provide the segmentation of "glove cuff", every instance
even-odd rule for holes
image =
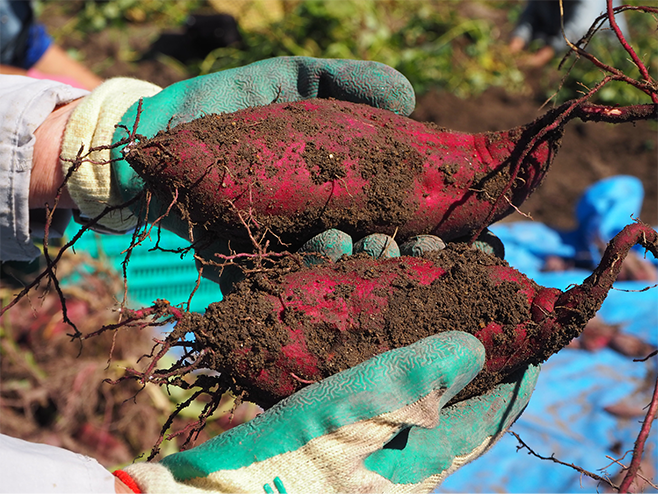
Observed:
[[[181,482],[177,482],[170,470],[158,463],[134,463],[122,469],[120,479],[135,492],[150,492],[166,494],[200,494],[203,492],[209,492]],[[129,480],[130,484],[125,481]]]
[[[128,108],[141,98],[153,96],[162,90],[159,86],[140,80],[127,78],[114,78],[105,82],[84,98],[74,111],[67,124],[63,139],[60,161],[65,177],[79,153],[84,157],[92,147],[109,146],[112,142],[115,128]],[[81,212],[81,216],[91,219],[102,213],[106,206],[114,206],[124,202],[112,182],[112,175],[110,161],[110,148],[92,152],[67,181],[67,186],[69,193]],[[112,212],[101,219],[98,224],[116,231],[127,231],[136,226],[136,219],[128,209],[120,209]]]
[[[122,470],[117,470],[112,474],[124,483],[133,493],[138,494],[142,494],[142,491],[139,486],[133,478],[126,472]]]

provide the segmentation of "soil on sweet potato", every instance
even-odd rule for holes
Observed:
[[[357,239],[374,232],[387,233],[403,241],[416,234],[434,234],[447,241],[472,235],[475,231],[511,213],[540,184],[558,148],[562,133],[559,126],[534,141],[538,131],[553,122],[559,113],[552,111],[529,123],[501,133],[468,134],[448,131],[431,123],[425,124],[371,106],[328,99],[315,99],[246,109],[236,113],[207,115],[159,132],[150,139],[138,135],[128,148],[125,158],[161,202],[161,211],[173,206],[180,216],[208,232],[210,236],[229,240],[242,249],[250,244],[246,223],[256,236],[269,235],[270,249],[296,251],[310,238],[332,227],[343,231]],[[510,180],[518,166],[517,180]]]
[[[530,308],[527,296],[517,282],[494,280],[484,266],[508,266],[504,261],[461,244],[450,244],[443,251],[426,255],[426,259],[446,272],[429,284],[420,283],[408,265],[415,258],[403,257],[393,262],[382,262],[358,255],[341,259],[332,269],[363,279],[386,279],[393,274],[391,286],[383,285],[372,292],[372,300],[382,297],[387,300],[385,309],[359,312],[346,327],[315,318],[296,303],[307,295],[286,289],[286,276],[309,268],[300,268],[293,258],[278,265],[278,270],[249,277],[237,284],[235,289],[222,302],[210,305],[205,314],[188,314],[178,324],[177,331],[193,332],[199,349],[211,349],[203,361],[205,366],[231,376],[238,391],[247,391],[249,399],[267,408],[284,397],[256,378],[264,372],[278,382],[289,377],[280,374],[290,372],[289,368],[282,369],[277,361],[283,348],[291,342],[291,328],[297,338],[301,336],[306,348],[304,355],[307,363],[318,362],[306,375],[301,364],[295,374],[295,391],[314,381],[324,378],[356,365],[386,350],[406,346],[428,336],[446,331],[457,330],[474,334],[493,321],[504,326],[495,344],[503,351],[509,350],[519,325],[530,320]],[[508,378],[519,369],[510,368],[499,372],[484,371],[454,399],[459,400],[482,393]],[[348,305],[355,287],[346,284],[337,286],[331,295]],[[536,356],[536,364],[562,348],[561,338],[556,338],[554,347],[546,348],[546,354]],[[527,329],[531,338],[534,325],[529,321]],[[566,332],[572,328],[560,328]]]
[[[317,185],[328,184],[331,188],[326,203],[309,205],[312,192],[298,191],[293,200],[301,203],[280,205],[286,198],[264,203],[268,207],[256,205],[248,214],[253,220],[253,228],[271,232],[290,250],[295,250],[312,236],[330,228],[337,228],[352,235],[365,229],[364,225],[376,225],[376,231],[393,233],[397,226],[407,224],[416,213],[417,204],[409,204],[415,178],[423,170],[423,157],[417,150],[395,138],[388,127],[384,127],[371,139],[351,137],[348,145],[339,144],[339,149],[349,147],[349,155],[324,147],[327,142],[323,137],[327,130],[317,123],[323,118],[330,118],[338,113],[362,118],[359,112],[337,103],[329,108],[318,108],[320,118],[308,119],[308,111],[294,104],[284,105],[280,116],[260,118],[253,123],[251,117],[235,119],[231,114],[212,114],[193,120],[134,145],[126,157],[165,205],[174,202],[181,216],[232,241],[237,246],[244,248],[245,228],[236,215],[237,207],[225,199],[210,195],[201,182],[219,178],[221,188],[229,178],[236,183],[235,188],[248,190],[255,203],[277,186],[272,177],[285,173],[277,161],[287,161],[297,145],[290,128],[304,137],[304,148],[300,156],[312,182]],[[357,163],[360,179],[368,183],[364,204],[356,200],[342,208],[333,206],[334,188],[346,188],[349,194],[349,185],[343,180],[346,174],[346,161]],[[188,157],[180,158],[186,151],[179,151],[187,140],[201,142],[208,153],[214,153],[214,160],[201,172],[193,170],[183,176],[168,170],[203,166]],[[343,129],[346,136],[351,130],[345,123],[337,123],[332,130],[334,136]],[[265,181],[259,177],[259,168],[264,168]],[[271,156],[262,157],[264,147]],[[231,153],[231,160],[225,159],[225,153]],[[301,173],[291,168],[286,173]],[[283,143],[281,136],[288,136]],[[270,211],[271,207],[282,211]]]

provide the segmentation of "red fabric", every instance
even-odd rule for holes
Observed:
[[[120,480],[129,488],[136,494],[142,494],[142,492],[137,484],[134,480],[129,474],[122,470],[117,470],[112,474]]]
[[[47,74],[41,72],[33,68],[32,68],[27,71],[26,76],[36,79],[42,79],[51,80],[64,83],[77,88],[84,89],[88,89],[79,82],[73,78],[65,75],[61,75]]]

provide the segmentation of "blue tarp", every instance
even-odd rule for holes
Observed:
[[[649,403],[658,371],[658,357],[637,363],[609,348],[594,352],[566,349],[551,357],[543,366],[536,389],[526,410],[512,428],[537,454],[558,459],[602,476],[616,474],[621,469],[605,456],[617,458],[630,451],[622,461],[627,466],[630,462],[634,443],[645,415],[629,418],[618,418],[605,411],[605,407],[623,401],[645,407]],[[493,225],[491,229],[505,243],[507,261],[541,285],[564,289],[585,279],[592,271],[584,269],[545,273],[540,270],[546,256],[552,255],[596,263],[601,259],[599,249],[595,248],[597,238],[605,242],[640,215],[643,193],[641,182],[634,177],[618,176],[596,183],[583,194],[576,211],[577,228],[569,232],[559,232],[539,223],[523,222]],[[531,456],[525,449],[517,451],[518,440],[507,433],[487,454],[453,474],[435,492],[584,492],[605,492],[604,486],[571,468]],[[658,288],[640,291],[653,284],[645,282],[617,282],[598,313],[604,322],[621,326],[622,331],[637,336],[658,347]],[[656,464],[658,434],[654,426],[644,457]],[[657,492],[650,486],[645,492]]]

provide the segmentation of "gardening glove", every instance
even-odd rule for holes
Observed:
[[[336,229],[330,229],[315,236],[305,243],[297,252],[303,256],[305,263],[308,267],[330,261],[335,262],[344,255],[350,255],[357,253],[364,252],[375,258],[384,258],[399,257],[400,249],[392,237],[382,234],[372,234],[360,240],[354,244],[351,236],[346,233]]]
[[[91,148],[108,147],[126,137],[131,130],[150,138],[161,130],[212,113],[233,112],[250,107],[317,97],[327,97],[368,104],[406,115],[412,112],[415,102],[413,87],[400,73],[383,64],[364,61],[317,59],[306,57],[280,57],[257,62],[247,66],[198,77],[174,84],[164,89],[144,81],[119,77],[107,81],[82,100],[68,122],[62,145],[62,166],[66,174],[79,153],[86,154]],[[91,154],[69,180],[68,188],[83,217],[94,218],[107,206],[115,206],[133,198],[144,190],[144,183],[122,158],[122,146],[111,149],[103,149]],[[137,220],[133,213],[139,209],[138,204],[128,209],[120,209],[104,217],[99,223],[106,228],[118,231],[127,231],[135,227]],[[180,221],[170,226],[177,233],[187,237],[187,225]],[[160,208],[151,206],[151,221],[163,212]],[[138,115],[139,100],[143,105]]]
[[[67,183],[68,190],[81,211],[79,221],[97,217],[108,206],[117,206],[142,194],[145,184],[122,157],[122,146],[110,149],[111,145],[127,137],[132,130],[149,138],[161,130],[211,113],[232,112],[249,107],[316,97],[329,97],[368,104],[406,115],[412,112],[415,102],[413,87],[400,73],[383,64],[364,61],[317,59],[306,57],[280,57],[257,62],[247,66],[187,80],[163,89],[147,82],[124,78],[111,79],[95,90],[80,103],[68,122],[63,141],[61,160],[65,175],[77,157],[84,156],[92,148],[103,148],[88,155]],[[112,211],[99,221],[96,229],[118,232],[130,231],[145,215],[146,201],[137,201],[129,207]],[[161,226],[189,240],[199,241],[203,233],[188,229],[187,223],[172,213],[162,220]],[[227,242],[219,241],[210,245],[196,244],[201,258],[211,258],[214,253],[229,254]],[[151,198],[148,205],[148,220],[153,221],[164,213],[168,207]],[[219,282],[221,273],[205,269],[204,276]],[[233,280],[225,280],[223,291],[227,291]],[[143,105],[138,113],[140,99]]]
[[[157,463],[136,463],[116,473],[121,479],[145,492],[199,493],[204,492],[400,492],[429,492],[455,470],[481,455],[495,443],[523,411],[535,386],[539,369],[531,366],[510,382],[499,385],[483,395],[446,407],[446,403],[476,376],[484,364],[485,351],[478,339],[464,332],[448,332],[429,337],[406,347],[389,351],[301,390],[249,422],[234,428],[193,449],[169,456]]]
[[[312,238],[301,247],[297,252],[303,255],[305,263],[308,267],[329,261],[336,261],[345,255],[362,252],[368,253],[372,258],[393,258],[402,255],[419,257],[426,253],[443,250],[446,246],[442,239],[433,235],[418,235],[410,238],[399,247],[392,237],[384,234],[372,234],[353,244],[352,237],[346,233],[336,229],[330,229]],[[472,247],[504,260],[504,247],[500,239],[486,228],[474,243]]]

